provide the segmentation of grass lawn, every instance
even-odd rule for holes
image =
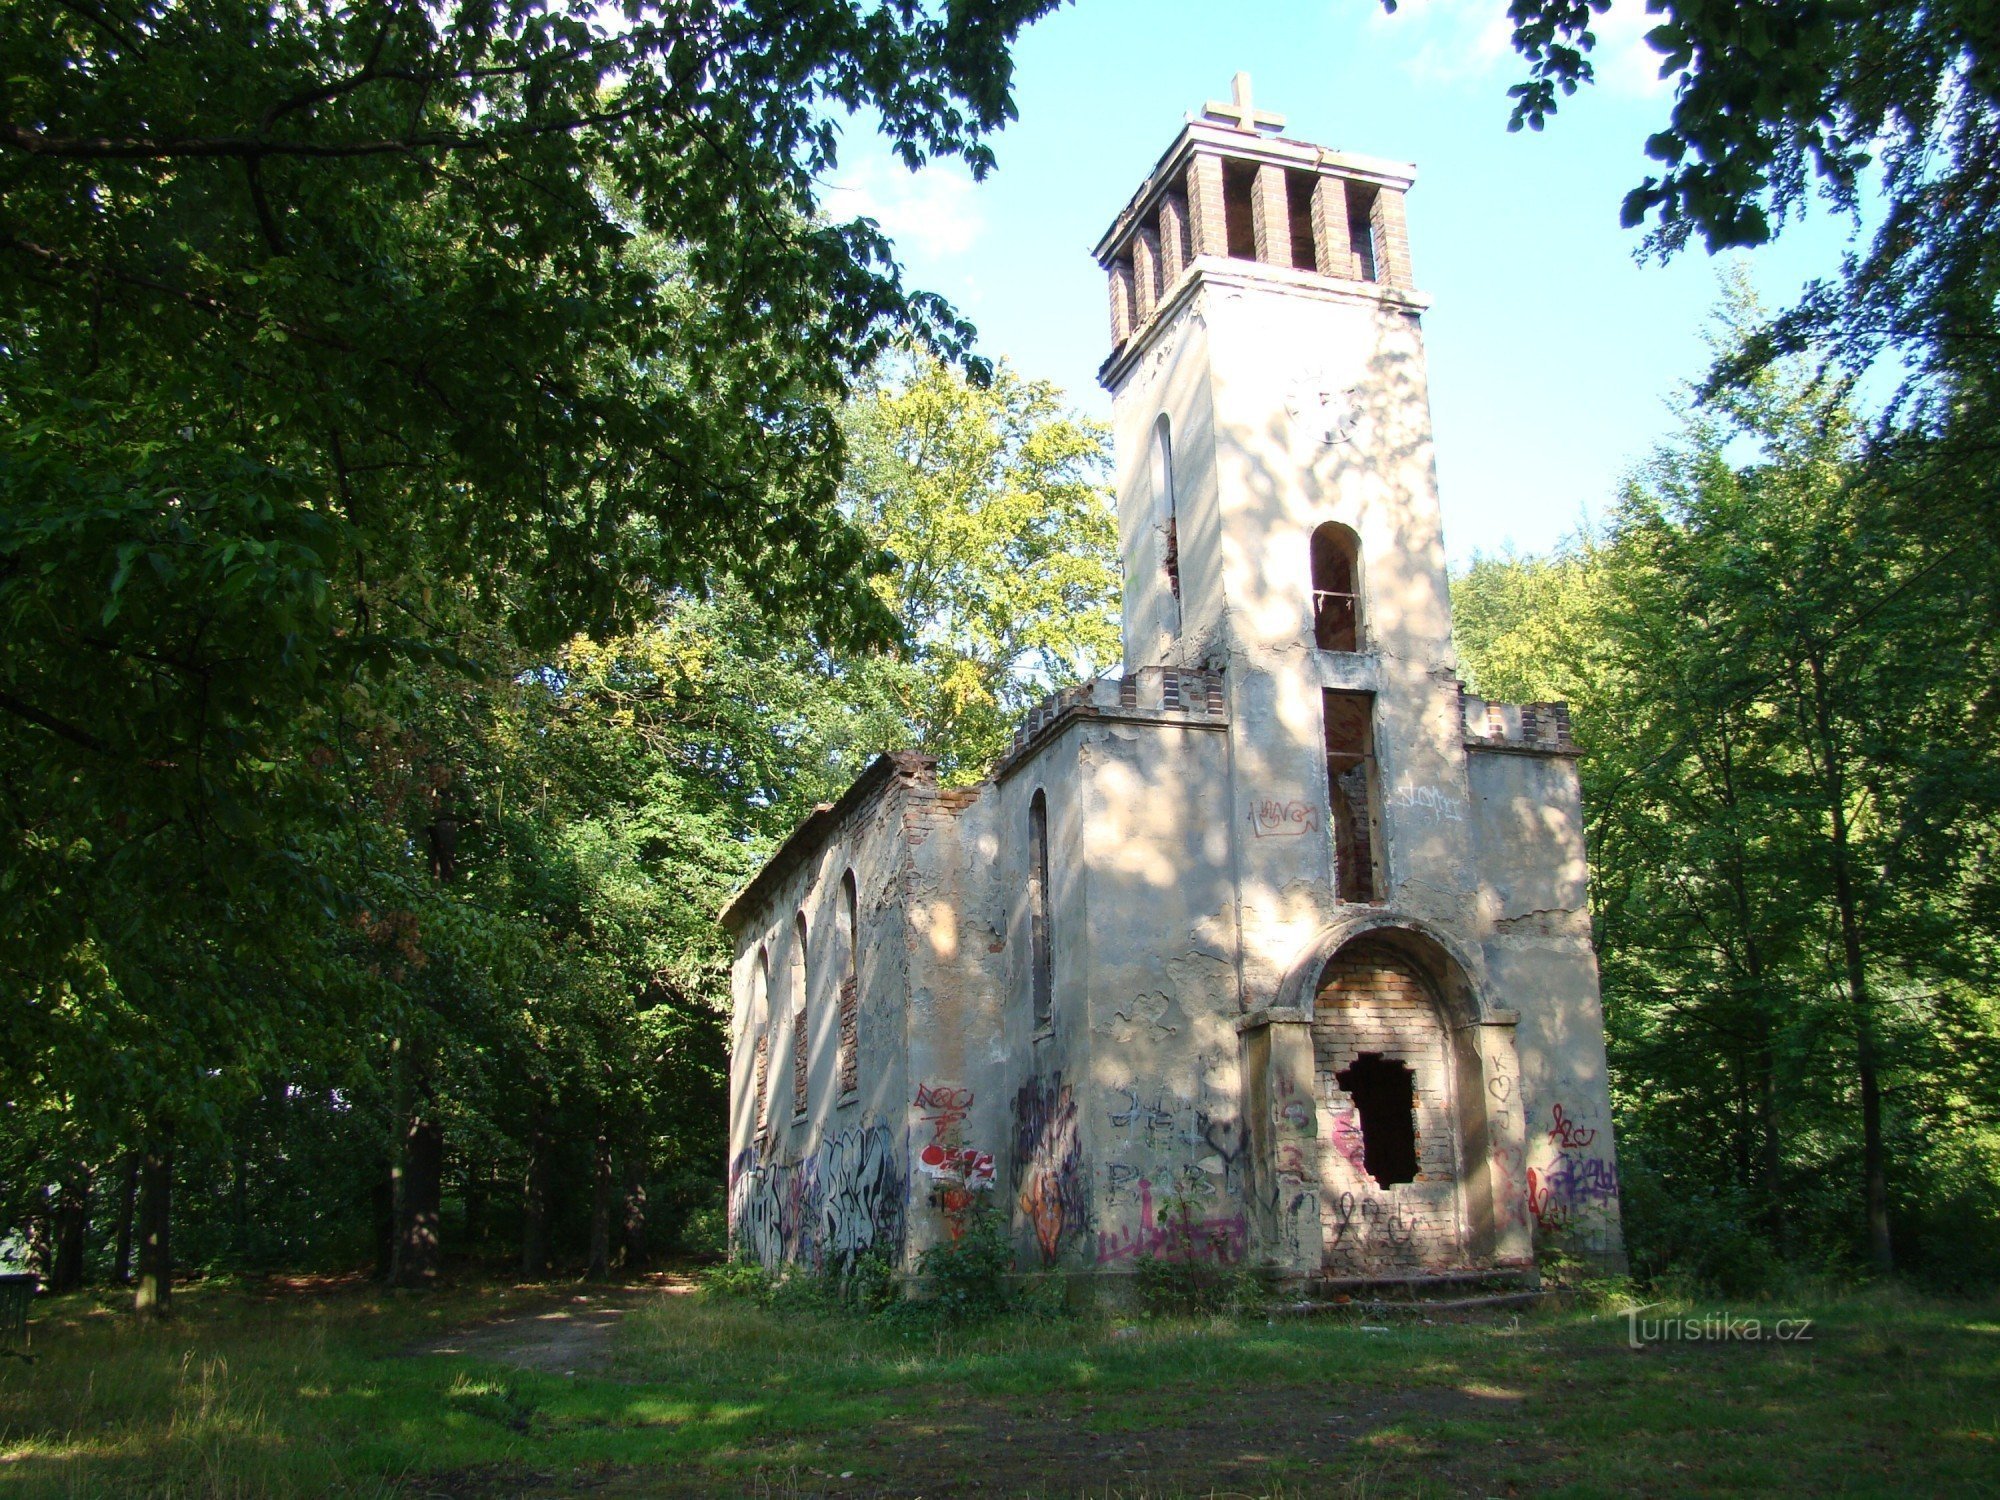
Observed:
[[[2000,1304],[1943,1304],[1880,1291],[1814,1306],[1733,1306],[1765,1321],[1766,1342],[1628,1345],[1622,1316],[1579,1310],[1375,1330],[1336,1321],[1008,1321],[965,1332],[920,1331],[835,1315],[783,1315],[704,1295],[640,1294],[584,1355],[558,1342],[545,1370],[504,1363],[541,1325],[516,1321],[505,1339],[446,1340],[461,1353],[424,1352],[450,1329],[503,1314],[552,1307],[571,1289],[470,1287],[417,1297],[324,1283],[257,1292],[197,1287],[180,1294],[172,1326],[145,1329],[87,1296],[42,1302],[36,1310],[36,1364],[0,1359],[0,1492],[33,1495],[953,1495],[1688,1494],[1712,1491],[1952,1495],[2000,1490]],[[1811,1342],[1770,1341],[1777,1316],[1814,1318]]]

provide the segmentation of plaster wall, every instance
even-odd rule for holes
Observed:
[[[854,813],[843,833],[786,876],[738,933],[732,976],[732,1072],[729,1195],[732,1246],[772,1267],[787,1259],[821,1265],[870,1251],[900,1256],[909,1165],[902,1129],[903,1020],[908,987],[902,881],[901,793],[893,784]],[[839,1003],[848,960],[839,933],[843,873],[856,875],[857,1088],[839,1088]],[[799,915],[806,917],[805,1001],[808,1069],[805,1109],[794,1109],[793,1067],[796,1051],[791,988]],[[760,1122],[754,1079],[755,1048],[760,1035],[768,1048],[767,1093]],[[767,994],[756,980],[760,954],[768,960],[771,979]]]
[[[1575,763],[1567,758],[1475,750],[1468,755],[1487,972],[1495,997],[1518,1010],[1519,1098],[1525,1135],[1519,1169],[1537,1242],[1614,1262],[1623,1260],[1617,1168],[1596,961],[1591,938],[1582,811]]]

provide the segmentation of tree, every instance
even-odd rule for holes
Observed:
[[[139,1196],[164,1219],[172,1169],[314,1045],[372,1030],[421,1042],[440,1017],[480,1010],[505,928],[473,923],[445,890],[422,892],[394,843],[363,825],[386,808],[372,784],[439,673],[476,680],[585,631],[608,636],[722,580],[832,641],[887,640],[895,629],[865,582],[880,559],[836,505],[842,453],[835,413],[851,380],[895,340],[916,336],[962,351],[967,331],[937,300],[906,291],[874,226],[818,221],[812,183],[835,164],[840,113],[868,109],[908,162],[954,153],[984,171],[987,134],[1010,116],[1008,46],[1050,0],[977,0],[942,14],[814,0],[804,6],[544,3],[440,11],[314,3],[275,10],[228,1],[119,7],[32,0],[0,16],[11,116],[0,125],[0,605],[0,794],[6,813],[0,884],[14,904],[0,956],[23,1002],[4,1008],[0,1045],[16,1079],[76,1100],[147,1155]]]
[[[1991,462],[2000,416],[2000,192],[1991,165],[2000,150],[2000,18],[1981,0],[1759,0],[1721,5],[1697,0],[1646,0],[1659,23],[1647,36],[1675,90],[1670,119],[1645,145],[1661,169],[1628,192],[1621,211],[1628,227],[1651,221],[1650,248],[1671,255],[1698,235],[1711,250],[1765,243],[1819,194],[1837,209],[1855,213],[1870,186],[1879,191],[1883,218],[1866,251],[1850,256],[1838,281],[1822,281],[1759,337],[1744,342],[1710,382],[1735,381],[1784,354],[1829,347],[1854,371],[1887,357],[1904,377],[1902,396],[1875,443],[1928,502],[1929,523],[1978,532],[1990,547],[2000,525],[2000,474]],[[1514,87],[1513,127],[1542,127],[1564,94],[1591,80],[1592,27],[1611,0],[1509,0],[1516,48],[1530,64],[1529,78]]]
[[[1117,609],[1121,588],[1114,519],[1105,490],[1107,435],[1067,410],[1053,385],[1021,378],[1002,363],[988,385],[976,385],[933,358],[883,376],[849,411],[847,502],[856,521],[897,560],[877,585],[883,605],[905,623],[909,643],[896,662],[877,665],[900,708],[912,746],[937,756],[946,782],[971,783],[1005,750],[1014,724],[1034,701],[1055,687],[1097,675],[1116,661],[1120,646]]]
[[[1671,1186],[1627,1205],[1676,1227],[1638,1225],[1642,1261],[1662,1243],[1715,1273],[1741,1275],[1760,1250],[1745,1239],[1750,1221],[1763,1224],[1763,1254],[1846,1244],[1858,1200],[1866,1258],[1885,1271],[1898,1262],[1893,1222],[1922,1225],[1938,1206],[1922,1164],[1942,1141],[1978,1141],[1979,1119],[1935,1114],[1939,1080],[1991,1047],[1991,1028],[1965,1019],[1962,989],[1993,934],[1984,873],[2000,809],[2000,751],[1987,710],[1992,596],[2000,582],[1989,556],[1916,524],[1901,494],[1883,486],[1841,385],[1795,362],[1772,365],[1686,409],[1682,433],[1636,473],[1602,539],[1557,562],[1482,564],[1460,586],[1468,665],[1482,690],[1578,696],[1610,1039],[1637,1182]],[[1759,320],[1738,289],[1725,342],[1747,337]]]

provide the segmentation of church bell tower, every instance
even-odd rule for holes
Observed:
[[[1406,818],[1388,839],[1384,809],[1401,797],[1462,806],[1466,779],[1420,320],[1428,301],[1415,288],[1404,208],[1415,168],[1286,138],[1283,117],[1256,107],[1247,75],[1236,75],[1231,103],[1211,103],[1186,125],[1095,248],[1109,281],[1112,349],[1099,372],[1114,401],[1126,674],[1157,665],[1223,672],[1232,722],[1233,837],[1246,886],[1244,994],[1270,986],[1297,936],[1280,892],[1304,882],[1353,905],[1396,905],[1401,892],[1466,888],[1464,841]],[[1304,824],[1321,837],[1265,837]]]

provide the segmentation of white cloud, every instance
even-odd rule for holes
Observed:
[[[828,185],[821,198],[822,209],[837,222],[864,217],[874,219],[900,250],[935,259],[959,255],[969,250],[983,233],[986,224],[975,197],[975,184],[962,168],[934,163],[912,173],[889,157],[867,157],[854,164]]]

